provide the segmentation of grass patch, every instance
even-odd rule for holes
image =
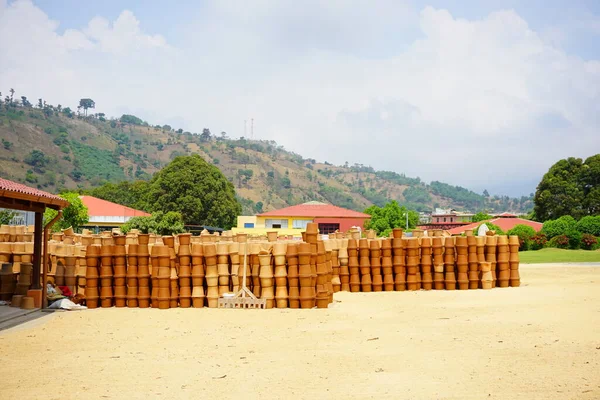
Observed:
[[[78,168],[86,179],[98,178],[113,182],[122,181],[126,179],[124,172],[117,161],[113,152],[106,150],[101,150],[94,147],[82,144],[76,141],[71,141],[71,147],[78,165]]]
[[[552,263],[575,262],[600,262],[600,251],[580,250],[572,250],[552,248],[546,248],[535,251],[527,251],[519,253],[521,263]]]

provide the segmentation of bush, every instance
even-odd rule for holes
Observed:
[[[546,235],[542,233],[537,233],[537,234],[531,237],[530,244],[530,249],[533,250],[538,250],[545,247],[548,241]]]
[[[588,233],[583,233],[582,236],[581,244],[581,248],[587,250],[592,250],[596,248],[598,244],[598,240],[595,236]]]
[[[546,234],[549,239],[561,235],[566,235],[566,233],[572,230],[576,230],[577,223],[573,217],[569,215],[565,215],[555,220],[551,220],[544,222],[541,232]]]
[[[566,235],[569,240],[568,247],[570,249],[579,249],[581,248],[582,240],[582,234],[578,231],[574,229],[567,232]]]
[[[576,225],[576,229],[583,234],[587,234],[595,236],[600,236],[600,216],[585,216],[578,221]]]
[[[547,242],[546,247],[550,247],[566,249],[568,247],[569,243],[569,239],[566,235],[562,234],[564,235],[559,235],[552,238]]]
[[[522,224],[518,224],[508,231],[506,235],[515,235],[519,237],[520,246],[519,250],[529,250],[531,243],[531,238],[536,235],[536,231],[531,227],[527,225]]]

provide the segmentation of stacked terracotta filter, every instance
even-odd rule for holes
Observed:
[[[16,284],[15,277],[13,271],[13,265],[10,263],[2,263],[0,271],[0,300],[6,301],[10,301],[15,291]]]
[[[372,292],[371,262],[369,244],[368,240],[364,238],[360,238],[358,242],[359,262],[360,272],[361,292]]]
[[[477,242],[476,237],[471,235],[472,236],[467,236],[468,254],[468,273],[469,289],[477,289],[479,284],[478,258],[477,249]]]
[[[67,247],[63,245],[56,246],[56,267],[54,273],[55,284],[58,286],[65,286],[65,281],[64,277],[65,275],[65,256],[67,251]],[[111,265],[111,275],[112,273],[112,261],[110,261]],[[112,258],[112,249],[110,254]]]
[[[213,243],[204,243],[203,251],[205,264],[206,264],[205,276],[207,289],[206,292],[208,307],[215,308],[218,306],[219,290],[218,284],[219,280],[217,261],[216,245]]]
[[[468,256],[468,241],[466,236],[458,236],[455,238],[456,260],[457,276],[458,290],[465,290],[469,288],[469,282],[468,273],[469,269]]]
[[[259,273],[261,292],[260,298],[266,300],[266,308],[273,308],[275,296],[274,295],[274,276],[272,262],[272,257],[270,252],[266,250],[261,250],[258,255],[260,268]]]
[[[420,260],[421,284],[423,290],[431,290],[433,287],[433,279],[432,266],[433,262],[432,257],[432,238],[428,237],[421,237],[421,256]]]
[[[151,252],[151,258],[152,268],[151,272],[152,276],[152,293],[151,295],[153,308],[166,309],[170,308],[170,268],[169,248],[167,246],[159,244],[153,244]]]
[[[192,258],[191,257],[192,263],[192,303],[193,307],[198,308],[204,307],[205,294],[204,289],[204,282],[205,274],[203,244],[201,243],[193,243],[191,248]]]
[[[349,288],[351,292],[361,292],[361,279],[359,257],[359,252],[357,242],[353,237],[348,240],[347,253],[348,251],[348,260],[349,282]]]
[[[383,281],[381,263],[381,255],[380,240],[371,240],[369,244],[370,252],[371,279],[372,285],[372,290],[375,292],[379,292],[383,290]]]
[[[113,275],[114,295],[115,307],[125,307],[127,304],[127,290],[126,281],[127,277],[126,256],[127,254],[125,244],[126,246],[126,236],[122,235],[113,238],[114,242],[113,251]]]
[[[501,235],[497,237],[497,251],[496,280],[497,286],[502,288],[509,287],[510,272],[509,263],[510,254],[509,249],[509,241],[507,235]]]
[[[510,275],[510,280],[509,282],[511,287],[520,287],[519,260],[519,253],[518,253],[520,245],[519,237],[514,235],[509,237],[509,249],[510,253],[509,257]]]
[[[348,249],[349,239],[341,238],[337,239],[339,244],[337,256],[339,267],[340,291],[350,291],[350,281],[349,258],[349,254]],[[335,285],[334,288],[335,291]]]
[[[178,265],[178,260],[177,255],[175,249],[175,238],[169,235],[162,237],[163,244],[168,247],[169,259],[169,308],[175,308],[178,306],[179,290],[178,273],[177,275]]]
[[[392,252],[393,256],[392,261],[394,276],[394,289],[397,291],[402,291],[406,290],[406,272],[404,248],[405,243],[402,237],[403,232],[402,229],[395,228],[392,233]]]
[[[445,280],[445,286],[446,290],[456,290],[455,260],[454,245],[454,237],[446,237],[444,244],[444,258]]]
[[[28,262],[20,262],[20,270],[16,287],[15,294],[18,295],[26,296],[28,291],[31,286],[31,277],[33,265]]]
[[[137,273],[138,295],[138,306],[141,308],[146,308],[150,307],[150,300],[151,296],[150,285],[150,263],[149,240],[149,234],[141,234],[136,238],[138,239],[137,254]]]
[[[287,308],[289,296],[288,287],[288,273],[286,263],[287,244],[284,242],[273,243],[274,278],[275,282],[275,292],[276,308]]]
[[[393,261],[392,250],[392,240],[387,238],[381,240],[381,268],[383,283],[383,291],[394,291]]]
[[[229,256],[231,264],[231,285],[233,293],[236,293],[240,290],[242,277],[241,278],[239,274],[240,268],[240,256],[239,252],[240,244],[237,242],[233,242],[229,244]]]
[[[311,258],[310,243],[298,243],[298,257],[299,281],[300,289],[299,293],[300,307],[304,309],[315,307],[316,293],[315,286],[313,283],[312,271],[310,261],[311,263]]]
[[[333,252],[329,250],[324,246],[325,250],[326,275],[327,280],[325,285],[327,293],[327,302],[325,306],[320,308],[326,308],[329,303],[333,302],[333,292],[334,294],[333,285]]]
[[[216,243],[217,263],[218,285],[218,293],[220,297],[223,293],[228,293],[230,288],[230,280],[229,247],[229,242],[220,242]]]
[[[434,289],[439,290],[445,289],[444,262],[444,244],[442,238],[443,237],[435,236],[432,239],[432,246],[433,266],[434,272],[433,277],[434,285]]]
[[[496,287],[496,272],[497,260],[496,256],[497,248],[497,236],[486,236],[486,247],[485,245],[486,253],[486,261],[491,263],[492,287]]]
[[[259,243],[249,243],[250,259],[250,271],[252,279],[251,284],[249,287],[251,289],[255,296],[260,298],[261,294],[260,276],[260,269],[259,254],[261,250],[261,247]]]
[[[127,266],[126,271],[127,293],[126,297],[127,301],[127,306],[130,308],[135,308],[139,306],[138,295],[139,290],[138,289],[138,250],[139,244],[127,244]]]
[[[341,289],[340,268],[339,259],[339,243],[338,239],[333,238],[324,242],[326,251],[326,256],[328,261],[330,261],[332,270],[332,277],[331,282],[332,288],[332,292],[335,293],[339,292]]]
[[[99,282],[99,276],[98,272],[100,264],[101,246],[99,245],[88,245],[86,251],[86,285],[85,290],[86,304],[88,308],[93,309],[98,308],[98,300],[100,295],[98,286]]]
[[[316,271],[317,275],[316,282],[316,304],[318,308],[327,308],[327,304],[329,303],[329,295],[328,288],[331,284],[331,280],[329,277],[327,260],[324,242],[319,240],[317,244],[317,258]]]
[[[420,258],[420,254],[419,239],[414,237],[409,238],[405,239],[407,245],[406,248],[406,264],[407,276],[406,274],[407,289],[410,291],[414,291],[420,289],[421,279],[419,270]]]
[[[185,308],[191,307],[192,301],[192,288],[191,284],[192,268],[192,260],[190,242],[191,244],[191,234],[180,234],[178,237],[179,244],[178,251],[178,265],[179,265],[177,274],[179,281],[179,303],[180,307]]]
[[[295,309],[300,308],[300,286],[299,275],[299,244],[291,242],[287,244],[286,255],[286,259],[288,267],[287,274],[288,286],[289,284],[288,295],[289,307]]]
[[[487,261],[486,261],[478,263],[480,267],[481,273],[481,283],[482,289],[492,289],[493,287],[493,277],[492,272],[491,270],[492,266],[491,262]]]

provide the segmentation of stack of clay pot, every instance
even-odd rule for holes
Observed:
[[[347,248],[348,256],[349,285],[350,292],[361,292],[361,278],[360,269],[359,252],[357,242],[357,240],[353,238],[349,238]]]
[[[421,275],[422,289],[427,290],[431,290],[433,287],[433,279],[432,266],[433,262],[432,257],[432,238],[428,237],[421,237],[421,248],[420,269]]]
[[[420,270],[419,266],[420,262],[420,254],[419,239],[415,237],[411,237],[406,239],[406,267],[407,273],[406,277],[407,289],[410,291],[414,291],[420,289],[421,283]]]
[[[178,274],[177,272],[178,266],[178,262],[177,255],[175,249],[175,237],[170,235],[162,237],[163,244],[168,247],[169,257],[169,265],[170,269],[169,272],[169,308],[178,308],[179,290]]]
[[[113,270],[112,266],[113,246],[112,244],[102,244],[100,250],[101,263],[100,270],[100,296],[101,306],[104,308],[112,307],[113,303]],[[59,269],[61,265],[61,261],[58,261],[56,273],[56,279],[57,285],[59,280]]]
[[[55,257],[55,261],[54,278],[56,286],[65,286],[65,256],[67,251],[67,247],[61,244],[56,247]],[[111,275],[112,278],[112,249],[108,249],[105,251],[110,251]],[[112,299],[111,302],[112,305]]]
[[[11,243],[7,242],[0,242],[0,263],[8,263],[12,261],[12,256]]]
[[[260,244],[255,242],[250,242],[249,245],[250,256],[249,260],[250,264],[251,280],[251,284],[249,287],[257,298],[261,296],[260,276],[260,269],[259,254],[261,250]]]
[[[240,270],[240,255],[239,253],[240,243],[236,242],[232,242],[228,244],[229,253],[229,257],[231,264],[231,282],[232,292],[236,293],[240,290],[241,286],[241,281],[242,279],[239,274]]]
[[[67,254],[64,258],[64,284],[69,287],[72,293],[76,293],[76,281],[77,257],[72,254]]]
[[[154,244],[151,251],[152,273],[152,308],[166,309],[170,308],[170,275],[171,265],[169,253],[169,247],[162,244]]]
[[[0,300],[7,301],[11,300],[14,293],[16,285],[15,276],[13,273],[13,265],[10,263],[2,263],[0,271]]]
[[[127,303],[127,271],[126,262],[127,258],[126,245],[126,236],[122,235],[113,237],[114,242],[113,249],[113,279],[114,299],[116,307],[126,307]]]
[[[219,277],[218,282],[218,290],[219,296],[229,292],[230,279],[229,260],[229,242],[216,242],[217,264],[217,272]]]
[[[149,234],[139,234],[137,238],[138,242],[137,251],[137,272],[138,294],[137,292],[138,307],[142,308],[146,308],[150,307],[151,292],[150,289],[150,267]]]
[[[455,239],[456,263],[457,273],[457,281],[459,290],[465,290],[469,288],[469,278],[468,273],[469,269],[468,256],[468,240],[467,236],[457,236]]]
[[[505,235],[497,236],[497,251],[496,280],[497,286],[502,288],[509,287],[510,272],[509,263],[510,256],[509,247],[509,238]]]
[[[287,308],[289,296],[287,282],[288,284],[288,273],[286,263],[287,244],[284,242],[277,242],[273,244],[274,277],[275,283],[275,292],[276,308]]]
[[[402,238],[403,233],[402,229],[397,228],[392,231],[393,240],[392,241],[392,250],[393,256],[392,261],[394,276],[394,287],[396,291],[402,291],[406,290],[406,272],[404,248],[405,242]]]
[[[192,283],[192,303],[193,307],[198,308],[204,307],[205,294],[204,289],[204,280],[205,274],[203,250],[204,248],[202,243],[193,243],[191,248],[192,262],[192,269],[191,273]]]
[[[519,260],[519,255],[518,251],[520,246],[519,237],[515,235],[509,237],[509,249],[510,253],[509,256],[510,278],[509,283],[511,287],[520,287]]]
[[[481,285],[483,289],[492,289],[493,285],[493,280],[491,268],[492,268],[491,262],[485,261],[479,263],[479,267],[481,271]]]
[[[445,282],[444,269],[444,247],[443,238],[439,236],[433,236],[432,239],[432,243],[433,267],[434,271],[433,275],[434,287],[437,290],[443,290],[445,287],[444,280]]]
[[[329,277],[327,259],[325,248],[323,241],[319,240],[317,244],[317,258],[316,271],[317,275],[316,284],[316,304],[318,308],[327,308],[329,303],[329,285],[331,285],[331,278]]]
[[[383,239],[381,243],[381,268],[383,280],[383,291],[394,291],[393,261],[392,248],[392,239]]]
[[[138,249],[139,245],[136,243],[131,243],[127,245],[127,266],[126,271],[127,293],[126,299],[128,308],[135,308],[139,306],[138,295],[139,290],[138,287]],[[126,237],[126,241],[130,238]]]
[[[187,308],[191,307],[192,301],[192,289],[191,282],[192,271],[191,241],[191,234],[182,234],[178,235],[179,246],[178,249],[178,271],[177,275],[179,280],[179,305],[183,308]]]
[[[370,252],[371,279],[372,285],[372,290],[375,292],[379,292],[383,290],[383,280],[381,264],[381,255],[380,240],[371,240],[369,244]]]
[[[497,250],[497,236],[487,235],[489,236],[485,236],[486,242],[486,247],[485,245],[486,253],[486,261],[491,263],[492,287],[496,287],[496,272],[497,260],[496,256]]]
[[[260,267],[259,272],[260,285],[261,289],[261,293],[260,298],[266,300],[266,308],[273,308],[274,304],[275,295],[274,294],[274,275],[272,261],[272,257],[270,251],[266,250],[261,250],[258,255]]]
[[[445,286],[446,290],[456,290],[455,260],[454,245],[454,237],[446,237],[444,244],[444,258],[445,280]]]
[[[31,286],[32,279],[32,275],[33,264],[28,262],[20,262],[20,270],[18,278],[17,286],[16,287],[15,294],[19,295],[26,296],[28,291]]]
[[[360,272],[361,278],[360,279],[362,292],[371,292],[372,290],[371,263],[369,243],[368,239],[362,238],[358,242],[359,260]]]
[[[310,244],[302,242],[298,244],[298,263],[300,292],[299,290],[300,307],[304,309],[314,307],[316,300],[316,291],[313,282],[311,263],[311,255]]]
[[[206,295],[208,307],[213,308],[218,308],[219,288],[219,276],[218,272],[216,246],[215,243],[204,243],[203,251],[205,264],[206,264],[205,274],[206,284],[207,286]]]
[[[287,244],[286,255],[287,267],[288,265],[287,273],[288,287],[289,285],[288,294],[289,308],[293,308],[295,309],[300,308],[300,297],[299,264],[299,244],[291,242]],[[310,273],[310,266],[308,270]]]
[[[98,274],[101,258],[101,245],[88,245],[86,251],[86,285],[85,290],[86,304],[88,308],[93,309],[98,307],[98,301],[100,293],[99,290],[99,272]]]
[[[332,277],[331,281],[332,289],[333,293],[338,293],[341,289],[341,285],[340,272],[338,240],[334,238],[324,242],[327,254],[328,261],[330,261],[332,270]]]
[[[337,256],[339,265],[340,291],[350,291],[350,279],[349,258],[349,254],[348,249],[349,239],[341,238],[337,239],[339,244]]]
[[[479,270],[477,248],[477,240],[474,235],[467,236],[468,254],[468,277],[469,283],[468,285],[469,289],[477,289],[479,286]]]

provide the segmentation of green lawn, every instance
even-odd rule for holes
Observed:
[[[573,262],[600,262],[600,251],[574,250],[570,250],[551,248],[546,248],[535,251],[527,251],[519,253],[521,263],[550,263]]]

